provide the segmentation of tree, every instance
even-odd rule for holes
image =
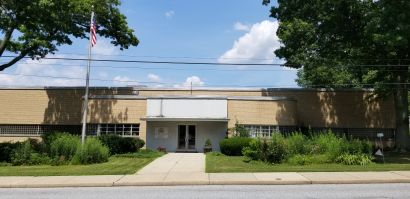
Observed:
[[[97,26],[97,34],[103,37],[111,39],[111,43],[116,46],[119,46],[121,50],[127,49],[131,46],[137,46],[139,42],[133,33],[134,31],[128,27],[125,16],[121,14],[118,8],[120,4],[120,0],[17,0],[0,0],[0,29],[3,37],[0,41],[0,57],[2,57],[5,51],[15,53],[16,57],[0,65],[0,72],[11,66],[26,56],[36,59],[44,58],[47,54],[56,52],[58,46],[67,44],[71,46],[73,38],[88,38],[88,34],[90,26],[90,17],[93,5],[96,14]]]
[[[280,58],[285,58],[287,66],[301,69],[298,73],[298,85],[305,87],[323,87],[374,88],[376,96],[384,98],[393,96],[394,100],[396,116],[396,142],[399,148],[410,148],[410,143],[408,113],[408,99],[407,95],[409,79],[410,51],[410,1],[406,0],[284,0],[278,0],[278,4],[271,7],[271,17],[276,18],[279,22],[278,36],[284,45],[274,52]],[[264,5],[270,4],[270,0],[263,0]]]

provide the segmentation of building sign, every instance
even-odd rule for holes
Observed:
[[[156,127],[155,130],[155,139],[167,139],[168,137],[168,128],[164,127]]]
[[[171,99],[163,98],[159,99],[153,98],[155,99],[147,99],[147,117],[173,118],[227,118],[227,99],[201,99],[203,98],[195,99]]]

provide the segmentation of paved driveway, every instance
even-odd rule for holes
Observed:
[[[159,158],[158,158],[140,170],[137,174],[156,174],[189,173],[205,173],[205,155],[202,153],[169,153]]]

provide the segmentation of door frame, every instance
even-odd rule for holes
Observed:
[[[189,124],[184,123],[180,124],[177,124],[177,150],[190,151],[196,151],[196,147],[197,133],[197,125],[195,124]],[[194,126],[195,131],[194,132],[195,141],[194,139],[194,145],[193,149],[189,149],[189,126]],[[180,131],[180,126],[184,126],[185,128],[185,139],[184,137],[185,142],[184,147],[180,147],[180,142],[179,144],[181,134]]]

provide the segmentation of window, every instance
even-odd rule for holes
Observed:
[[[96,130],[96,134],[98,135],[113,134],[122,136],[127,137],[134,137],[139,136],[139,124],[98,124],[98,126]]]
[[[264,125],[244,125],[245,129],[247,129],[249,132],[250,137],[271,137],[273,133],[278,132],[279,130],[278,126]]]
[[[40,136],[45,133],[58,132],[67,132],[73,134],[80,135],[82,131],[82,125],[57,125],[35,124],[0,124],[0,136]],[[121,136],[130,137],[134,137],[139,136],[139,124],[87,124],[87,135],[93,135],[116,134]]]
[[[266,125],[243,125],[248,131],[250,135],[250,137],[271,137],[273,133],[277,133],[288,134],[293,132],[297,130],[296,127],[292,126],[286,126]]]
[[[58,132],[68,132],[74,134],[81,134],[82,125],[58,125],[36,124],[1,124],[0,127],[0,135],[5,136],[39,136],[45,133]],[[91,125],[87,125],[88,132],[91,132],[88,130],[93,128],[93,126]]]

